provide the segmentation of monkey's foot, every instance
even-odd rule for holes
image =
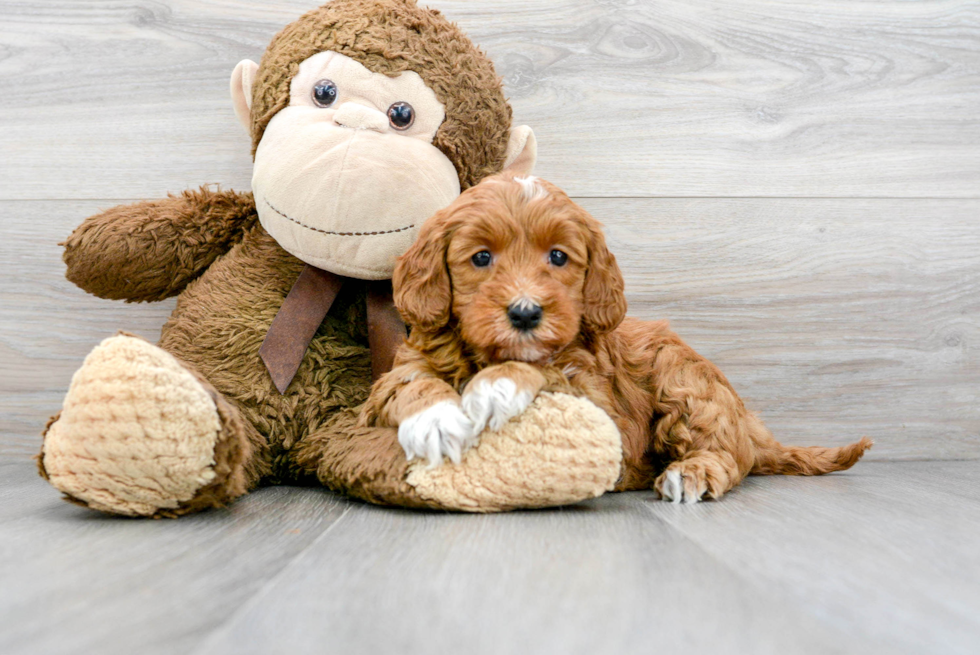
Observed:
[[[88,355],[82,367],[74,375],[62,409],[46,430],[39,463],[42,474],[72,501],[101,511],[132,516],[174,516],[208,506],[218,505],[243,492],[239,436],[227,433],[240,431],[240,425],[217,408],[228,404],[167,352],[139,338],[120,334],[105,340]],[[229,496],[232,486],[241,490]]]
[[[523,413],[507,422],[499,431],[486,431],[481,435],[479,444],[466,452],[459,465],[447,464],[432,469],[417,461],[409,466],[407,481],[423,499],[445,509],[478,512],[489,512],[570,504],[598,496],[613,489],[620,475],[622,462],[622,449],[620,433],[608,415],[589,401],[564,394],[540,393]]]

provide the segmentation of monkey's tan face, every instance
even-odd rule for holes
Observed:
[[[444,107],[416,72],[404,72],[394,78],[370,71],[361,64],[339,53],[322,52],[302,62],[290,86],[290,104],[271,119],[256,151],[252,185],[261,223],[284,249],[308,263],[338,274],[367,279],[390,278],[397,258],[414,242],[421,222],[459,196],[460,188],[455,166],[431,143],[445,117]]]

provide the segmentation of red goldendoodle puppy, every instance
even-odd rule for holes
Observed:
[[[397,354],[394,369],[376,384],[360,418],[363,425],[399,427],[399,440],[409,458],[426,457],[436,466],[446,455],[455,463],[487,424],[493,430],[524,410],[541,390],[566,391],[586,396],[609,414],[622,432],[625,469],[616,490],[655,488],[663,498],[677,502],[720,497],[750,473],[815,475],[850,468],[873,443],[867,439],[839,448],[785,446],[775,441],[760,419],[748,411],[723,374],[670,331],[666,322],[650,322],[627,318],[622,276],[605,243],[600,224],[553,185],[533,177],[515,178],[505,173],[488,179],[463,193],[453,204],[426,221],[414,246],[400,259],[393,280],[395,301],[412,332]]]

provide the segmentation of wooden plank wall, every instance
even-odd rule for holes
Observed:
[[[539,175],[556,182],[604,222],[627,278],[631,314],[666,319],[701,352],[719,363],[739,390],[787,443],[841,443],[866,434],[878,439],[872,459],[974,459],[980,454],[980,6],[971,1],[830,0],[826,1],[460,0],[430,3],[458,22],[496,61],[519,122],[531,125],[539,138]],[[92,345],[121,328],[155,338],[173,303],[137,306],[89,298],[64,280],[58,243],[87,214],[114,204],[207,183],[247,189],[250,175],[249,141],[234,118],[227,92],[228,75],[240,58],[258,59],[274,32],[318,2],[293,0],[13,1],[0,6],[0,455],[20,459],[36,451],[45,417],[56,410],[74,370]]]

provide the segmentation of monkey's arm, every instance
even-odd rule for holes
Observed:
[[[118,206],[86,219],[63,244],[65,248],[63,258],[67,266],[66,278],[81,288],[101,298],[133,301],[156,301],[177,294],[219,256],[229,250],[257,220],[252,194],[229,191],[214,191],[202,186],[165,199]]]

